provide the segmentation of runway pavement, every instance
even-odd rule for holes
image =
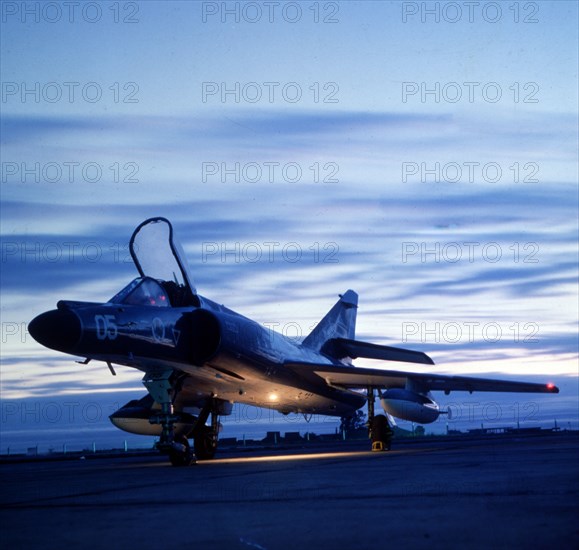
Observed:
[[[579,436],[562,433],[542,436],[508,436],[431,440],[410,444],[395,443],[390,453],[372,453],[366,442],[285,449],[223,452],[218,459],[184,468],[171,468],[161,456],[134,456],[0,464],[0,543],[3,548],[165,548],[176,546],[237,549],[376,548],[399,546],[405,548],[579,548]]]

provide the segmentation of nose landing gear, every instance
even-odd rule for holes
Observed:
[[[174,413],[173,403],[178,392],[178,382],[174,380],[173,371],[166,370],[161,372],[148,374],[143,378],[143,383],[155,401],[161,405],[161,413],[149,418],[150,424],[160,424],[162,429],[160,439],[156,446],[161,453],[168,455],[172,466],[187,466],[192,463],[194,456],[186,437],[182,435],[176,436],[174,428],[175,424],[181,418]]]
[[[188,466],[197,459],[206,460],[214,458],[217,446],[219,427],[219,413],[218,400],[213,397],[208,398],[195,422],[193,428],[186,434],[181,433],[175,434],[175,425],[182,420],[181,415],[174,413],[173,403],[180,389],[179,379],[175,377],[173,371],[168,370],[157,373],[148,374],[143,378],[143,383],[153,398],[161,407],[161,412],[148,420],[153,424],[160,424],[162,429],[160,439],[156,446],[161,453],[168,455],[172,466]],[[191,436],[194,440],[194,453],[187,438]],[[211,415],[211,426],[205,425]]]

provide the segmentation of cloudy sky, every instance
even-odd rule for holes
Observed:
[[[465,3],[461,2],[148,2],[2,3],[2,135],[1,229],[2,399],[12,412],[16,403],[73,395],[112,396],[120,389],[135,398],[143,393],[139,374],[123,368],[115,380],[102,365],[77,366],[69,357],[39,347],[25,331],[28,321],[63,298],[105,302],[136,275],[126,248],[132,229],[149,215],[170,217],[186,250],[199,292],[293,337],[303,337],[342,292],[351,287],[359,293],[358,338],[428,351],[442,372],[556,381],[563,393],[541,403],[537,419],[578,421],[577,310],[577,40],[576,2]],[[510,395],[505,408],[522,399]]]

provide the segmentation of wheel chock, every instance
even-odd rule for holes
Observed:
[[[382,441],[375,441],[373,442],[372,443],[372,451],[383,451],[384,449],[384,445]]]

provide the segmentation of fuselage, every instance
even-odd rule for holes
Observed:
[[[191,406],[210,396],[226,401],[271,408],[283,412],[313,413],[341,416],[350,414],[365,404],[364,395],[328,386],[315,375],[297,374],[283,365],[288,362],[336,365],[336,361],[210,300],[199,296],[199,306],[168,307],[164,304],[135,305],[110,301],[102,304],[61,301],[55,310],[40,315],[30,324],[30,331],[37,340],[48,347],[70,354],[135,368],[148,373],[156,369],[173,369],[187,374],[180,390],[180,403]]]

